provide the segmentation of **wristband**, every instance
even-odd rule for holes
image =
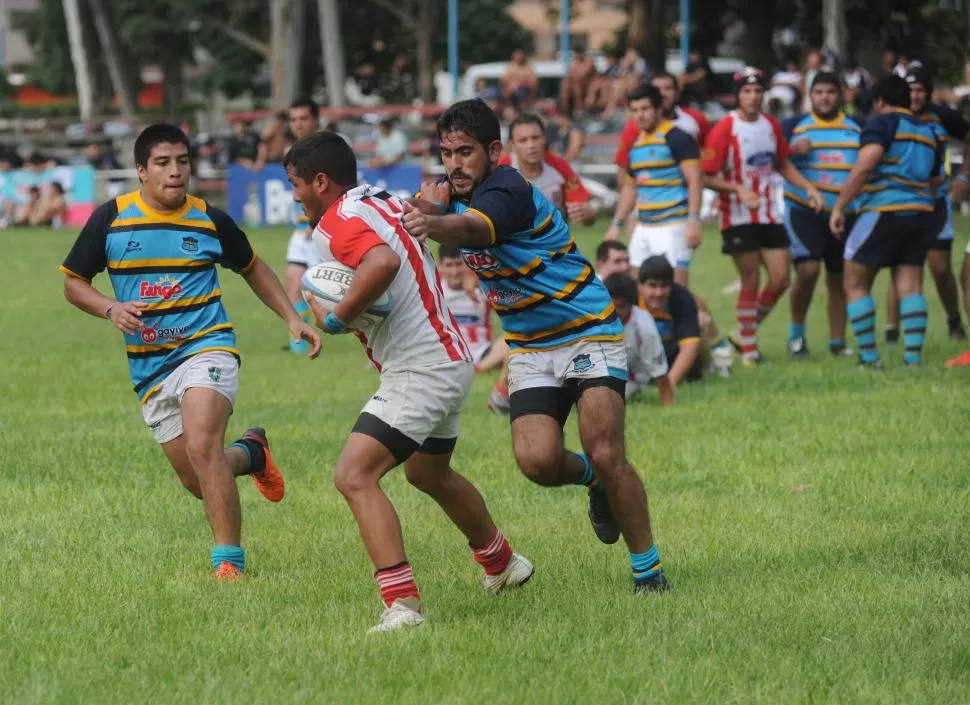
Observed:
[[[114,306],[114,304],[112,304],[107,307],[104,314],[104,317],[109,320],[111,319],[111,313]]]
[[[615,216],[612,221],[612,224],[618,227],[623,227],[625,224],[626,220],[617,216]]]
[[[446,211],[447,205],[441,202],[432,200],[428,201],[437,209],[439,215],[443,215]]]
[[[346,332],[347,328],[346,324],[338,318],[337,318],[333,312],[328,312],[323,323],[323,327],[326,332],[333,334],[338,334]]]

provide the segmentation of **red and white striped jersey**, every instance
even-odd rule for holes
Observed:
[[[529,180],[557,209],[564,210],[567,203],[584,202],[590,200],[591,196],[566,159],[547,151],[543,157],[543,167],[538,177]],[[502,157],[498,163],[511,166],[518,169],[520,165],[517,156],[514,152]]]
[[[461,288],[452,288],[443,280],[442,285],[446,304],[454,316],[469,347],[475,362],[479,362],[491,345],[493,337],[491,307],[478,286],[469,292]]]
[[[401,265],[388,290],[392,298],[392,310],[384,321],[356,332],[378,370],[433,366],[448,361],[472,361],[470,351],[461,334],[459,326],[447,306],[433,258],[429,250],[410,235],[401,224],[403,200],[371,185],[360,185],[347,192],[327,209],[313,234],[314,243],[323,261],[336,261],[356,270],[365,254],[376,246],[387,245],[399,256]]]
[[[760,114],[755,121],[745,121],[732,112],[715,125],[707,137],[702,155],[704,171],[710,175],[722,173],[725,180],[730,183],[743,185],[760,196],[760,207],[752,210],[744,206],[735,194],[720,194],[721,230],[734,226],[750,224],[773,224],[782,222],[783,204],[774,187],[777,180],[777,167],[789,158],[789,146],[777,121],[771,116]]]

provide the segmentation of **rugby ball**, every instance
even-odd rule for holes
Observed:
[[[355,275],[355,270],[338,262],[325,262],[310,268],[305,272],[301,280],[301,285],[304,292],[314,298],[316,302],[328,311],[333,311],[348,291]],[[382,322],[392,312],[393,300],[389,291],[385,291],[372,306],[354,320],[347,323],[350,328],[357,329],[372,327]]]

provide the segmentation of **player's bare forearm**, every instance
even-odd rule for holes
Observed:
[[[813,184],[807,179],[801,173],[791,161],[786,159],[779,167],[779,174],[787,181],[800,189],[808,191],[814,188]]]
[[[674,388],[668,375],[663,375],[655,380],[663,406],[671,406],[674,402]]]
[[[300,319],[277,276],[267,264],[257,257],[250,269],[243,274],[244,279],[255,294],[269,309],[273,311],[283,320],[290,324]]]
[[[442,244],[448,244],[471,248],[484,248],[496,244],[490,225],[484,218],[471,214],[427,216],[428,237]]]
[[[388,245],[379,245],[369,250],[362,258],[357,268],[351,285],[339,304],[333,310],[334,316],[341,321],[352,321],[369,308],[391,285],[401,266],[401,259]]]
[[[106,312],[108,308],[116,303],[115,299],[108,297],[97,290],[90,282],[71,275],[65,275],[64,286],[65,297],[72,305],[93,316],[100,318],[106,318]]]
[[[834,206],[834,210],[842,210],[860,194],[868,181],[871,172],[877,166],[885,150],[879,145],[865,145],[860,151],[856,162],[846,182],[843,186],[839,196]]]
[[[737,194],[742,187],[738,184],[731,183],[725,180],[721,173],[713,174],[704,174],[703,183],[704,187],[711,189],[723,194]]]
[[[680,167],[686,183],[688,191],[688,214],[699,215],[703,201],[703,195],[704,181],[700,163],[695,160],[686,162],[682,162]]]
[[[626,221],[629,217],[636,203],[637,194],[635,182],[630,178],[624,182],[615,211],[615,219]]]
[[[679,347],[679,351],[670,368],[668,376],[671,384],[674,388],[685,378],[698,359],[700,340],[693,340],[688,342],[682,342]]]

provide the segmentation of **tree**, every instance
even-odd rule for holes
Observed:
[[[126,118],[130,119],[134,117],[136,106],[134,86],[130,70],[131,64],[124,59],[117,35],[117,31],[111,18],[106,9],[104,0],[88,0],[92,13],[95,27],[114,91],[118,99],[121,115]]]

